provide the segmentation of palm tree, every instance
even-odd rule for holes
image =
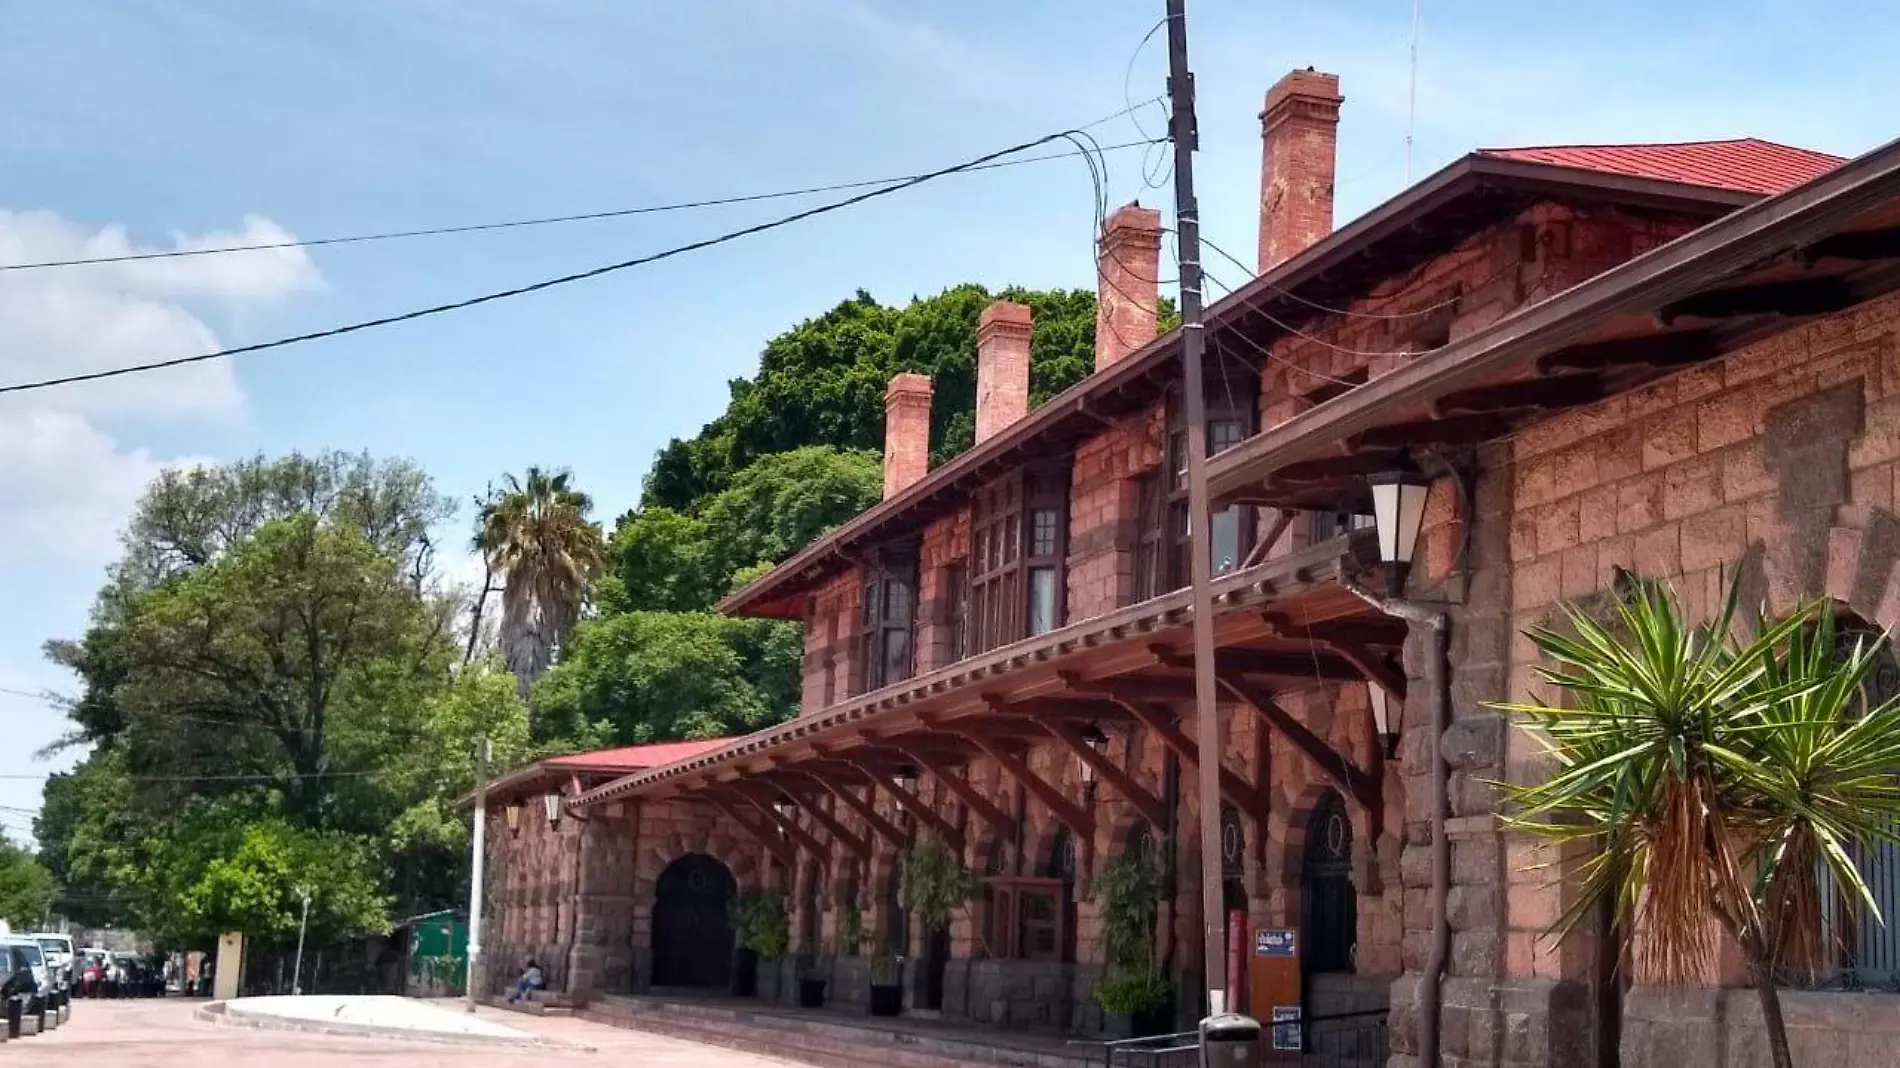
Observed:
[[[571,487],[571,473],[530,467],[522,480],[508,474],[502,490],[480,514],[476,544],[490,570],[503,576],[500,645],[505,663],[516,676],[520,692],[525,699],[533,684],[552,662],[559,644],[578,620],[592,583],[604,567],[604,541],[600,527],[587,518],[592,499]]]
[[[1793,1068],[1776,982],[1793,974],[1815,975],[1829,956],[1823,924],[1824,884],[1853,894],[1876,921],[1879,912],[1852,856],[1872,844],[1894,841],[1900,819],[1900,700],[1866,708],[1863,684],[1887,639],[1839,643],[1831,605],[1816,602],[1775,623],[1757,615],[1752,640],[1734,637],[1739,586],[1732,585],[1718,618],[1703,626],[1689,626],[1671,592],[1655,583],[1637,580],[1625,592],[1607,624],[1572,606],[1567,629],[1537,628],[1528,635],[1554,664],[1541,673],[1568,698],[1563,704],[1501,705],[1526,717],[1557,765],[1547,781],[1504,787],[1516,810],[1506,823],[1554,843],[1588,847],[1574,901],[1554,930],[1560,935],[1607,903],[1623,930],[1638,932],[1633,961],[1641,978],[1665,984],[1695,984],[1713,959],[1718,926],[1741,948],[1759,996],[1776,1068]]]

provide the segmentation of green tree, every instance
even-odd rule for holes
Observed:
[[[0,836],[0,917],[17,929],[35,929],[43,921],[54,897],[55,885],[53,877],[34,854]]]
[[[1556,768],[1544,781],[1504,787],[1518,809],[1508,822],[1532,835],[1583,851],[1573,904],[1556,929],[1564,932],[1607,902],[1626,929],[1637,932],[1635,962],[1641,977],[1666,984],[1696,984],[1715,955],[1717,925],[1741,948],[1762,1005],[1774,1065],[1793,1068],[1776,984],[1787,971],[1811,972],[1823,964],[1821,875],[1879,915],[1852,857],[1865,846],[1893,841],[1899,824],[1900,700],[1867,708],[1862,684],[1886,647],[1885,635],[1841,649],[1831,607],[1811,604],[1778,623],[1757,617],[1747,642],[1735,637],[1739,585],[1732,585],[1722,611],[1707,625],[1691,626],[1668,589],[1640,580],[1620,598],[1610,623],[1571,607],[1563,627],[1534,628],[1528,636],[1553,665],[1542,672],[1565,701],[1503,706],[1524,716],[1548,749]]]
[[[730,620],[711,613],[631,612],[590,620],[578,628],[568,655],[546,676],[534,692],[536,737],[570,735],[602,723],[619,744],[717,737],[754,730],[783,718],[788,709],[774,704],[774,696],[754,681],[761,665],[746,662],[740,648],[760,649],[771,644],[756,621]],[[782,641],[770,651],[781,663],[788,650]]]
[[[604,544],[599,526],[588,519],[592,499],[572,487],[570,473],[530,467],[522,480],[508,474],[503,492],[480,518],[478,545],[494,571],[505,575],[502,598],[501,651],[524,696],[552,662],[559,644],[579,619],[591,586],[604,567]]]
[[[413,682],[439,675],[451,651],[446,618],[417,597],[393,560],[350,529],[323,527],[310,512],[268,523],[215,560],[142,596],[126,616],[120,660],[126,675],[115,688],[115,699],[131,724],[120,740],[129,747],[135,772],[143,763],[204,772],[276,774],[293,810],[312,821],[320,817],[332,755],[327,742],[333,711],[386,689],[410,698]]]
[[[1027,303],[1037,315],[1031,347],[1031,401],[1037,405],[1093,370],[1094,295],[1085,291],[1033,291],[1009,288],[994,296],[979,285],[960,285],[893,309],[863,292],[766,343],[756,376],[732,380],[728,409],[692,439],[676,439],[661,451],[646,479],[642,507],[662,506],[689,513],[762,457],[816,444],[847,450],[879,451],[883,443],[883,395],[891,376],[901,371],[919,371],[933,378],[932,441],[939,461],[960,453],[972,441],[975,392],[975,332],[980,311],[998,296]]]

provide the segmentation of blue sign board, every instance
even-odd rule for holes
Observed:
[[[1296,936],[1294,931],[1285,929],[1261,929],[1256,932],[1255,953],[1257,957],[1282,958],[1291,958],[1296,956]]]

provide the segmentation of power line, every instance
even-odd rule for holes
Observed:
[[[650,254],[509,289],[491,292],[465,299],[279,339],[189,356],[2,386],[0,394],[25,392],[204,362],[338,336],[455,311],[552,288],[659,261],[763,233],[897,192],[948,175],[962,172],[1073,135],[1077,130],[1065,130],[980,156],[973,159],[849,197],[768,221]]]
[[[318,772],[304,774],[292,773],[266,773],[215,775],[130,775],[113,777],[122,781],[141,782],[261,782],[314,779],[362,778],[393,774],[390,769]],[[31,781],[47,778],[52,773],[38,774],[0,774],[0,780]]]
[[[1,272],[207,256],[244,252],[303,248],[493,231],[672,212],[758,202],[912,182],[917,176],[900,176],[844,182],[787,190],[600,211],[509,220],[486,223],[195,249],[184,249],[0,265]],[[1086,153],[1080,150],[991,162],[963,169],[971,172],[1072,158]],[[1149,147],[1154,142],[1139,140],[1096,147],[1097,153]],[[1153,100],[1129,105],[1132,110],[1144,107]]]

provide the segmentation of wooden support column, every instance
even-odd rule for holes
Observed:
[[[957,774],[944,762],[918,750],[895,745],[897,749],[918,765],[933,774],[981,819],[1000,835],[1013,841],[1018,830],[1015,820],[970,784],[968,780]]]
[[[779,861],[789,871],[796,868],[796,852],[785,839],[769,831],[746,816],[726,798],[712,793],[702,793],[703,797],[744,830]]]
[[[996,762],[1004,771],[1021,784],[1081,841],[1092,840],[1094,832],[1094,819],[1054,786],[1035,774],[1022,759],[1001,746],[979,734],[973,733],[968,736],[970,742]]]
[[[1084,740],[1080,730],[1072,724],[1057,719],[1039,718],[1034,721],[1063,743],[1077,758],[1094,771],[1096,775],[1136,808],[1151,827],[1166,827],[1167,811],[1161,799],[1147,790],[1127,772],[1103,754],[1097,751]]]
[[[853,762],[853,766],[872,780],[874,790],[881,789],[890,794],[897,803],[921,822],[930,826],[947,842],[960,852],[962,844],[962,836],[959,830],[918,797],[892,782],[880,779],[874,770],[864,765]]]
[[[1292,742],[1314,765],[1320,772],[1345,791],[1375,816],[1382,812],[1383,785],[1381,780],[1354,764],[1347,755],[1338,751],[1283,709],[1265,688],[1231,675],[1217,675],[1222,687],[1239,700],[1253,708],[1265,724]]]
[[[1350,642],[1327,641],[1326,646],[1355,667],[1369,684],[1378,686],[1393,699],[1402,703],[1406,695],[1406,682],[1403,672],[1365,646]]]
[[[874,833],[885,840],[893,849],[902,850],[907,846],[907,839],[903,832],[877,812],[874,805],[852,793],[849,787],[835,782],[827,776],[814,773],[811,777],[862,818]]]
[[[1138,702],[1119,702],[1129,713],[1154,733],[1185,762],[1197,768],[1201,759],[1198,745],[1184,735],[1166,715]],[[1256,815],[1265,811],[1265,801],[1246,781],[1226,767],[1223,761],[1219,768],[1220,791],[1223,797],[1241,808],[1242,812]]]

